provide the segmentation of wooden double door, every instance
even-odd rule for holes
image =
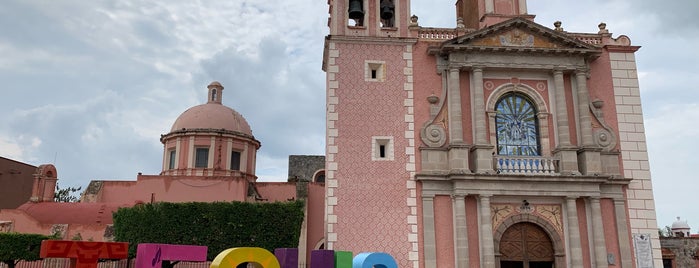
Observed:
[[[553,245],[550,237],[542,228],[535,224],[526,222],[522,222],[513,225],[508,228],[503,235],[500,241],[500,268],[554,268],[554,258],[555,258]]]

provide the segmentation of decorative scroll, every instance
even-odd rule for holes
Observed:
[[[431,119],[425,122],[420,132],[420,137],[423,143],[429,147],[441,147],[447,142],[447,134],[448,124],[447,122],[448,114],[445,103],[446,91],[443,91],[442,98],[438,97],[433,94],[426,99],[430,104],[430,111]]]
[[[612,128],[605,123],[604,116],[602,109],[604,102],[600,100],[595,100],[590,103],[589,107],[596,120],[600,123],[601,128],[593,130],[593,138],[596,144],[603,148],[603,150],[608,152],[612,150],[616,147],[617,142],[617,138]]]

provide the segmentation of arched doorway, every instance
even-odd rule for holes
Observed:
[[[500,256],[500,268],[553,268],[555,260],[555,253],[552,241],[544,229],[537,225],[529,222],[520,222],[509,227],[503,234],[499,244]]]

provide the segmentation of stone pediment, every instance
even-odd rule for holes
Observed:
[[[564,54],[572,54],[594,56],[600,52],[600,48],[591,45],[578,40],[564,32],[553,30],[523,18],[518,17],[504,22],[487,27],[482,29],[444,42],[438,49],[438,54],[444,55],[449,54],[453,51],[508,52],[531,52]]]

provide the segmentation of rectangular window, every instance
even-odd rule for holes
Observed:
[[[232,170],[240,170],[240,159],[241,153],[237,151],[232,151],[231,155],[230,168]]]
[[[208,162],[209,148],[196,148],[195,163],[195,168],[204,168],[208,167]]]
[[[176,157],[176,150],[170,150],[169,153],[169,162],[168,169],[175,169]]]
[[[365,81],[370,82],[381,82],[385,81],[386,73],[386,65],[384,61],[366,60],[364,68],[365,70]]]
[[[394,160],[393,137],[389,136],[373,136],[372,139],[372,160],[377,161],[390,161]]]

